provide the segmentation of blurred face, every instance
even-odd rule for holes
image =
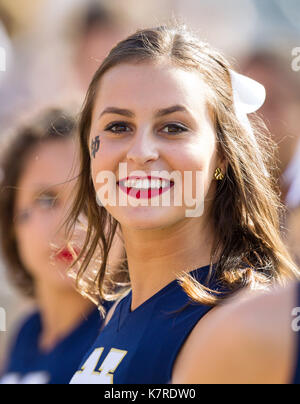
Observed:
[[[245,73],[249,75],[264,84],[267,94],[266,102],[260,110],[273,138],[279,147],[279,166],[283,172],[288,165],[295,152],[296,145],[299,140],[299,127],[300,121],[299,112],[299,97],[296,97],[296,91],[297,85],[296,80],[294,89],[291,82],[279,68],[259,63],[253,63],[248,66]]]
[[[99,65],[115,44],[124,37],[124,33],[119,29],[111,25],[104,25],[101,27],[95,27],[89,30],[82,38],[78,45],[75,56],[75,61],[74,65],[77,72],[80,84],[83,90],[86,91]]]
[[[184,197],[180,206],[174,202],[175,186],[182,177],[182,189],[187,185],[187,190],[196,198],[197,185],[201,182],[203,186],[202,196],[206,203],[203,216],[214,195],[215,189],[214,171],[218,167],[224,168],[217,155],[216,136],[213,123],[207,105],[206,87],[197,72],[188,72],[168,64],[143,63],[138,65],[130,64],[120,64],[105,73],[100,83],[93,113],[90,138],[92,178],[99,200],[121,225],[141,229],[148,229],[169,226],[186,219],[187,204]],[[101,198],[103,185],[99,179],[104,171],[114,173],[116,189],[116,203],[104,203]],[[126,163],[127,175],[121,174],[120,163]],[[171,203],[168,207],[163,205],[162,198],[166,199],[169,193]],[[121,206],[119,202],[124,196],[128,198],[126,206]],[[168,181],[168,175],[174,172],[180,175]],[[145,175],[135,176],[140,170]],[[137,206],[146,203],[146,199],[149,206]],[[201,178],[196,176],[197,171],[201,173]],[[155,199],[158,206],[153,206]]]
[[[24,265],[37,282],[46,282],[49,287],[70,288],[70,282],[66,276],[66,270],[70,262],[71,256],[66,247],[63,229],[58,230],[65,218],[70,201],[70,193],[74,181],[64,184],[68,179],[72,178],[71,171],[73,167],[75,147],[72,140],[50,140],[36,147],[27,158],[23,172],[19,180],[15,208],[15,230],[20,256]],[[64,249],[57,255],[58,248]],[[52,243],[55,247],[51,247]]]

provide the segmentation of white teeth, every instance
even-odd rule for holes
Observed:
[[[160,186],[160,180],[152,179],[151,180],[151,188],[159,188]]]
[[[150,183],[151,182],[147,179],[144,179],[142,182],[142,188],[147,189],[151,186]]]
[[[169,181],[165,180],[153,179],[151,179],[151,181],[148,179],[140,180],[142,179],[132,179],[130,180],[125,180],[122,182],[124,187],[130,188],[145,189],[150,189],[148,188],[156,189],[165,188],[169,186]]]

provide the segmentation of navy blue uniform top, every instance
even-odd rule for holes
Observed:
[[[138,307],[131,312],[131,291],[122,299],[117,306],[108,324],[104,327],[91,350],[87,354],[78,370],[72,379],[71,384],[100,384],[104,383],[127,384],[165,384],[171,381],[173,365],[182,346],[196,324],[212,307],[191,301],[176,279]],[[208,274],[209,266],[205,266],[189,273],[200,282],[203,283]],[[218,289],[215,284],[209,283],[210,288]]]
[[[68,384],[71,378],[81,362],[85,354],[95,341],[99,333],[102,323],[99,311],[95,309],[66,337],[50,351],[46,353],[39,350],[38,343],[42,328],[41,318],[38,312],[29,317],[21,328],[18,334],[8,360],[8,365],[0,381],[3,384]]]

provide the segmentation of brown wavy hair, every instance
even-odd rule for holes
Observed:
[[[215,238],[211,256],[211,271],[205,285],[201,285],[187,274],[179,277],[182,286],[193,300],[212,305],[243,287],[255,288],[266,287],[274,282],[284,283],[286,279],[298,277],[299,273],[281,238],[280,219],[285,212],[280,202],[278,186],[274,175],[276,171],[275,146],[263,125],[259,123],[253,124],[256,142],[248,133],[237,118],[234,110],[232,86],[229,71],[232,67],[222,54],[206,43],[201,41],[183,25],[175,25],[139,30],[118,44],[112,49],[95,74],[88,90],[82,111],[79,126],[80,158],[80,171],[73,208],[68,223],[68,230],[70,235],[81,212],[87,216],[87,230],[85,244],[79,259],[81,259],[77,276],[77,284],[80,290],[80,283],[88,270],[96,251],[100,250],[101,259],[94,266],[95,279],[88,287],[90,293],[98,293],[100,299],[109,296],[117,297],[114,279],[120,273],[125,274],[129,285],[128,263],[126,257],[121,265],[113,270],[107,265],[110,248],[117,231],[121,230],[120,225],[103,207],[98,205],[91,177],[89,143],[92,114],[100,82],[105,72],[115,66],[125,63],[140,63],[157,61],[162,58],[184,70],[197,71],[209,89],[208,105],[212,109],[219,153],[226,158],[228,165],[224,180],[218,183],[210,214],[215,230]],[[213,276],[227,292],[220,295],[209,289],[209,281]],[[262,164],[271,175],[262,175]]]
[[[72,113],[67,110],[56,108],[49,108],[36,114],[32,117],[26,119],[26,123],[22,124],[2,142],[1,146],[0,167],[1,174],[0,189],[0,244],[6,267],[9,277],[17,288],[26,296],[31,297],[35,297],[35,286],[33,278],[24,265],[19,254],[14,225],[15,211],[15,202],[18,189],[18,184],[20,177],[31,151],[37,146],[47,142],[67,139],[75,134],[77,127],[77,122]]]

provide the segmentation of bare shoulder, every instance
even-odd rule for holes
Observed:
[[[287,288],[277,288],[267,292],[241,292],[227,302],[211,310],[195,327],[183,347],[176,361],[173,371],[173,383],[283,383],[289,381],[294,350],[294,337],[291,327],[292,317],[292,310],[295,305],[296,297],[296,284],[292,283]]]

